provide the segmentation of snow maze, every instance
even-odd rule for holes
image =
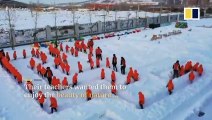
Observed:
[[[87,61],[87,54],[80,52],[78,57],[72,56],[70,52],[66,53],[68,56],[68,62],[71,68],[69,76],[62,72],[61,68],[55,69],[54,64],[54,59],[50,54],[49,56],[48,48],[42,48],[39,50],[45,52],[48,58],[47,63],[42,66],[46,67],[50,67],[54,75],[62,81],[65,75],[68,79],[69,84],[72,84],[72,78],[74,73],[78,73],[78,70],[77,62],[80,61],[83,66],[83,73],[78,74],[78,85],[86,86],[89,85],[93,86],[102,85],[111,86],[111,76],[112,68],[106,68],[106,58],[108,56],[111,64],[112,55],[116,54],[118,61],[118,72],[116,72],[116,84],[126,87],[123,90],[117,89],[117,96],[113,95],[110,89],[92,89],[93,94],[111,94],[109,98],[94,98],[90,101],[86,102],[86,98],[79,97],[65,98],[57,98],[58,102],[58,113],[63,115],[67,111],[79,119],[83,116],[83,118],[90,119],[148,119],[152,120],[159,119],[168,119],[174,116],[179,116],[175,119],[184,119],[186,116],[188,120],[196,117],[192,113],[194,108],[204,105],[210,97],[204,92],[211,90],[211,86],[212,82],[211,77],[212,68],[207,66],[212,66],[210,61],[211,55],[207,54],[211,49],[210,36],[206,33],[200,32],[203,28],[198,28],[193,27],[191,32],[187,29],[183,29],[182,34],[166,38],[160,41],[150,41],[152,34],[157,34],[162,32],[166,33],[175,29],[169,26],[151,30],[144,30],[140,33],[122,36],[119,41],[117,37],[99,40],[94,42],[94,50],[99,46],[103,52],[103,59],[100,64],[100,68],[90,69],[90,65]],[[36,69],[32,70],[28,67],[31,56],[31,46],[21,46],[16,48],[18,59],[16,60],[11,60],[11,62],[20,72],[25,80],[29,79],[33,80],[33,84],[44,87],[46,84],[48,87],[48,81],[37,74]],[[184,65],[188,60],[192,60],[193,64],[197,62],[203,63],[204,72],[201,77],[195,72],[196,77],[193,83],[191,84],[188,78],[188,74],[173,80],[175,87],[173,94],[169,96],[166,86],[171,74],[173,64],[176,60],[180,60],[180,65]],[[127,74],[123,76],[120,72],[120,60],[121,56],[125,58],[127,66],[126,71],[128,74],[130,66],[138,71],[140,79],[136,82],[132,82],[128,85],[125,85]],[[85,94],[86,89],[68,89],[59,91],[55,91],[48,89],[41,89],[42,93],[59,94],[68,94],[72,93],[77,94]],[[138,91],[142,91],[145,96],[144,110],[140,109],[138,102]],[[49,101],[48,97],[45,101],[43,110],[50,114]],[[197,102],[201,96],[206,96],[207,100],[203,99],[202,105],[192,105]],[[102,68],[104,68],[106,78],[102,81],[100,77]],[[27,53],[27,59],[22,59],[22,49],[26,49]],[[74,42],[63,42],[63,49],[67,44],[70,47],[74,46]],[[38,58],[34,58],[36,65],[42,61]],[[23,83],[20,87],[28,93]],[[201,36],[205,36],[204,43],[201,40]],[[8,51],[11,57],[14,51]],[[90,37],[85,37],[86,42]],[[200,49],[202,45],[204,45],[204,49]],[[36,94],[39,90],[34,90]],[[95,56],[93,56],[93,60],[95,61]],[[41,109],[38,102],[38,108]],[[210,108],[204,107],[206,110]],[[126,115],[122,113],[127,113]]]

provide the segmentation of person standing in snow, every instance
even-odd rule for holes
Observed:
[[[86,92],[87,101],[88,101],[92,99],[92,92],[90,88],[88,86]]]
[[[53,74],[51,69],[49,68],[51,67],[47,67],[47,69],[45,75],[47,77],[49,84],[50,85],[51,85],[52,79]]]
[[[113,68],[113,70],[117,72],[117,65],[116,67],[117,63],[117,58],[115,54],[113,54],[112,62]]]
[[[142,110],[144,107],[143,106],[145,102],[145,98],[143,93],[141,92],[138,93],[139,97],[139,104]]]
[[[179,60],[177,60],[175,64],[173,66],[173,79],[176,78],[180,77],[179,76],[180,68]]]
[[[169,95],[171,95],[173,90],[174,90],[174,87],[173,80],[169,80],[169,81],[166,87],[168,88]]]
[[[101,51],[100,47],[98,47],[95,52],[96,54],[96,58],[98,58],[102,60],[102,49]]]
[[[2,67],[2,58],[6,56],[5,55],[3,48],[1,51],[0,49],[0,63]]]
[[[50,105],[51,109],[51,113],[53,113],[54,109],[57,113],[57,108],[58,106],[57,101],[55,97],[51,96],[50,99],[51,104]]]
[[[121,72],[124,76],[125,74],[126,62],[124,58],[122,56],[121,59]]]
[[[37,99],[40,104],[41,108],[43,108],[43,103],[44,103],[46,98],[44,94],[43,95],[42,91],[39,91],[38,94],[38,98]]]

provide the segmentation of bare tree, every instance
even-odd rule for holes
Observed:
[[[33,17],[34,19],[34,34],[33,32],[34,42],[38,41],[37,40],[37,30],[38,18],[38,14],[39,16],[38,12],[39,0],[37,0],[37,2],[33,9],[34,9]]]
[[[54,11],[53,9],[54,15],[54,20],[55,34],[55,43],[54,41],[55,45],[56,49],[58,46],[58,37],[57,24],[57,12],[55,2],[54,3]]]
[[[6,7],[6,20],[8,21],[9,33],[9,37],[12,49],[14,50],[15,44],[15,40],[14,36],[15,38],[14,33],[15,35],[14,30],[14,26],[15,28],[14,22],[16,17],[15,16],[15,10],[12,9],[8,7]]]
[[[90,23],[91,25],[92,21],[92,13],[89,9],[88,11]]]

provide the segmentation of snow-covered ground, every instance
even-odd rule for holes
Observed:
[[[202,19],[199,21],[188,21],[189,28],[180,30],[184,33],[181,34],[165,38],[158,41],[150,41],[153,34],[167,33],[178,29],[174,28],[174,22],[172,25],[155,29],[142,30],[142,32],[121,36],[120,40],[116,37],[95,41],[95,48],[99,46],[103,49],[103,60],[99,69],[90,70],[89,64],[87,62],[87,54],[79,53],[79,57],[76,58],[68,54],[68,61],[71,68],[71,75],[67,76],[60,69],[55,70],[53,62],[54,58],[48,55],[48,61],[45,67],[50,66],[54,74],[62,80],[64,76],[68,77],[69,83],[72,83],[72,77],[74,73],[78,71],[77,62],[80,61],[83,65],[84,72],[78,75],[79,83],[81,85],[92,85],[93,87],[99,85],[110,85],[110,76],[112,69],[105,68],[105,60],[106,56],[112,59],[112,54],[116,54],[118,58],[118,68],[120,68],[120,57],[125,57],[127,65],[126,71],[128,72],[130,67],[137,69],[140,75],[140,80],[129,85],[125,86],[126,76],[121,74],[120,71],[116,72],[117,80],[117,84],[127,88],[123,90],[118,89],[118,96],[113,95],[109,98],[95,98],[88,102],[83,98],[57,98],[59,107],[58,108],[58,113],[50,114],[49,101],[49,97],[44,104],[44,109],[41,109],[36,100],[24,97],[27,91],[23,85],[19,86],[13,78],[7,72],[0,68],[1,77],[0,92],[0,119],[7,120],[14,120],[18,119],[23,120],[38,120],[36,119],[44,120],[48,119],[55,120],[66,120],[70,119],[79,120],[160,120],[184,120],[182,119],[193,120],[199,119],[194,111],[198,109],[206,113],[201,119],[208,120],[212,119],[211,111],[212,105],[211,101],[212,97],[211,89],[212,79],[212,61],[211,63],[212,55],[211,53],[212,49],[212,29],[200,27],[204,25],[208,26],[212,26],[212,19]],[[200,77],[195,73],[196,77],[192,85],[188,79],[188,74],[173,80],[175,86],[174,93],[170,96],[168,94],[166,86],[169,79],[173,63],[179,60],[180,64],[184,64],[189,60],[203,64],[204,68],[204,74]],[[32,79],[34,84],[43,86],[47,85],[47,80],[40,77],[33,71],[27,67],[29,65],[31,46],[26,46],[15,47],[19,58],[16,61],[12,60],[11,62],[21,73],[25,80]],[[72,89],[57,92],[46,89],[41,89],[46,93],[54,94],[61,93],[73,93],[78,94],[85,93],[84,89],[80,90]],[[143,92],[146,98],[144,108],[142,111],[138,106],[138,94],[139,90]],[[110,93],[110,89],[97,89],[93,88],[93,93]],[[106,79],[101,81],[100,75],[101,67],[106,69]],[[28,59],[22,59],[22,50],[26,48]],[[63,46],[68,45],[73,47],[74,42],[63,42]],[[4,50],[9,52],[11,57],[13,52],[10,48]],[[48,54],[48,49],[46,48],[41,48],[41,50]],[[41,60],[35,58],[37,64],[41,62]],[[86,41],[91,37],[85,37]]]
[[[104,17],[101,15],[105,15],[106,14],[105,20],[108,21],[115,21],[115,17],[117,14],[117,19],[127,19],[129,14],[129,18],[135,18],[136,16],[136,12],[134,11],[118,11],[117,13],[113,11],[106,12],[104,11],[91,11],[90,13],[87,11],[76,11],[75,14],[75,23],[85,24],[90,23],[90,14],[91,16],[91,22],[93,23],[99,21],[104,21]],[[27,29],[31,29],[34,28],[35,20],[35,12],[34,12],[31,14],[30,10],[24,9],[18,9],[16,10],[11,11],[12,23],[15,27],[14,26],[15,30]],[[38,15],[38,21],[37,27],[40,28],[46,27],[47,25],[54,26],[55,24],[55,20],[54,22],[55,16],[56,15],[52,12],[39,12]],[[73,25],[73,15],[71,11],[66,11],[62,10],[56,12],[57,18],[57,26],[72,25]],[[8,28],[8,22],[7,18],[8,18],[6,13],[5,10],[1,9],[0,12],[0,28],[4,28],[4,29]],[[146,17],[144,16],[152,17],[154,16],[155,17],[159,15],[158,13],[152,13],[141,11],[138,13],[138,17]],[[177,13],[171,13],[174,14],[179,14]]]

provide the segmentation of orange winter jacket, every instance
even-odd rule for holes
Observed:
[[[63,82],[62,80],[62,84],[65,88],[66,87],[68,86],[68,82],[67,77],[64,77]]]
[[[103,68],[101,71],[101,79],[104,79],[105,77],[105,72]]]
[[[32,47],[31,54],[33,56],[35,56],[35,51]]]
[[[59,65],[60,63],[60,58],[59,57],[55,57],[54,61],[55,65]]]
[[[133,77],[134,73],[133,74],[133,70],[130,66],[130,70],[128,74],[130,77]]]
[[[117,93],[115,81],[114,83],[113,81],[111,85],[112,89],[111,87],[111,92],[115,94]]]
[[[202,75],[203,71],[203,66],[201,64],[197,69],[198,74],[201,75]]]
[[[37,99],[40,104],[43,104],[45,102],[45,98],[46,98],[44,94],[43,95],[42,91],[39,91],[38,94],[38,98]]]
[[[77,84],[78,80],[78,75],[79,74],[75,73],[72,79],[72,83],[75,84]]]
[[[78,63],[78,68],[81,72],[82,68],[82,65],[79,61]]]
[[[197,71],[199,65],[198,61],[193,67],[193,70],[196,71]]]
[[[35,66],[35,60],[32,58],[31,57],[30,64],[31,68],[34,68]]]
[[[86,97],[88,98],[92,98],[92,93],[91,89],[88,88],[86,91]]]
[[[116,81],[116,79],[115,72],[113,70],[111,74],[111,79],[112,81]]]
[[[65,68],[66,72],[70,72],[70,68],[69,64],[65,64]]]
[[[180,69],[180,71],[179,75],[182,76],[184,75],[185,71],[185,69],[183,65],[182,65]]]
[[[18,58],[17,57],[16,51],[14,51],[13,56],[14,59]]]
[[[71,54],[75,54],[73,53],[75,52],[74,47],[71,47]]]
[[[6,52],[6,57],[8,61],[10,61],[10,57],[8,52]]]
[[[23,57],[26,57],[26,50],[24,48],[23,53]]]
[[[139,75],[136,69],[133,74],[133,77],[135,81],[138,81],[139,77]]]
[[[109,68],[110,66],[109,58],[107,56],[106,61],[106,67]]]
[[[50,107],[55,108],[59,107],[58,106],[57,101],[55,97],[50,97],[50,103],[51,101]]]
[[[131,82],[131,78],[128,74],[127,77],[126,84],[130,84]]]
[[[67,45],[66,46],[66,52],[68,52],[70,47]]]
[[[75,49],[75,57],[78,57],[78,51],[79,50]]]
[[[142,92],[139,92],[139,104],[142,104],[142,106],[145,102],[145,98]]]
[[[40,62],[37,66],[37,71],[40,72],[41,72],[41,66]]]
[[[65,69],[65,64],[66,63],[62,62],[60,64],[61,69],[64,71]]]
[[[191,71],[189,75],[189,80],[192,81],[195,79],[195,76],[193,71]]]
[[[172,80],[169,80],[169,81],[167,85],[169,91],[172,91],[174,89],[174,85]]]
[[[46,71],[45,67],[42,67],[41,72],[42,75],[45,75]]]

